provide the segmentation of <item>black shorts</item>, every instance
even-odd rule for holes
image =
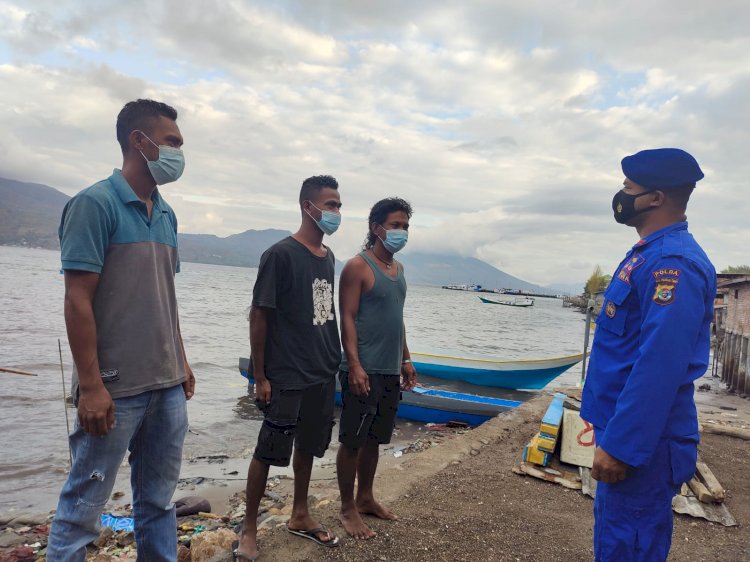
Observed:
[[[286,389],[271,385],[271,401],[267,404],[255,401],[265,418],[260,431],[253,458],[267,465],[280,466],[289,466],[294,446],[302,452],[322,458],[330,443],[334,421],[335,378],[329,381],[301,389]]]
[[[340,371],[339,376],[343,406],[340,421],[339,442],[350,448],[356,449],[365,445],[368,441],[380,444],[389,444],[391,439],[399,403],[401,398],[400,375],[369,375],[370,391],[367,396],[354,396],[349,389],[348,372]]]

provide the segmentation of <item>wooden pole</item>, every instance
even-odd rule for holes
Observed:
[[[70,427],[68,415],[67,403],[65,385],[65,380],[64,373],[63,362],[60,339],[58,337],[58,347],[60,363],[61,374],[63,395],[63,401],[66,423],[67,433],[68,437],[70,434]],[[70,468],[72,471],[72,451],[69,439],[68,438],[69,452],[69,456]]]
[[[583,356],[581,378],[580,384],[582,388],[585,382],[586,372],[587,353],[588,351],[589,339],[592,315],[595,303],[594,299],[589,299],[587,305],[584,340]]]
[[[36,374],[19,370],[7,368],[0,368],[0,372],[5,373],[18,375],[29,376],[39,376]]]

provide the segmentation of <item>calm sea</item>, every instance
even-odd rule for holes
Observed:
[[[68,466],[65,412],[58,349],[58,337],[62,343],[64,371],[68,388],[72,367],[63,318],[63,277],[59,272],[59,252],[0,246],[0,367],[9,367],[37,373],[38,378],[0,374],[0,514],[11,511],[43,511],[53,508]],[[197,377],[196,397],[189,402],[190,430],[186,441],[185,458],[223,453],[238,456],[254,445],[261,418],[237,369],[237,358],[249,354],[247,313],[256,269],[184,263],[177,280],[181,327],[189,361]],[[425,286],[410,286],[405,315],[410,350],[511,359],[538,359],[579,353],[582,347],[584,324],[582,315],[562,307],[560,299],[537,299],[532,309],[483,305],[475,294]],[[580,364],[557,379],[552,385],[575,384],[580,376]],[[76,410],[68,409],[71,425]],[[477,393],[477,387],[462,388]]]

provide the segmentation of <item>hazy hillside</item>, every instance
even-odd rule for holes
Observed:
[[[57,230],[62,209],[70,197],[55,189],[41,184],[26,183],[0,177],[0,244],[39,247],[50,249],[59,249]]]
[[[62,209],[70,197],[48,186],[0,178],[0,244],[59,249],[57,229]],[[480,260],[452,255],[440,255],[411,252],[398,255],[406,267],[408,282],[440,285],[453,283],[460,284],[478,283],[487,288],[502,288],[547,293],[553,293],[557,291],[529,283],[508,274]],[[245,267],[256,267],[263,252],[272,244],[290,234],[287,230],[269,229],[265,230],[250,230],[222,238],[213,235],[199,234],[179,234],[179,248],[181,261]],[[339,259],[344,261],[350,257],[338,255]],[[338,262],[336,268],[340,271],[342,264]]]
[[[192,262],[245,267],[256,267],[263,252],[274,243],[290,235],[290,231],[272,229],[258,231],[250,230],[223,238],[214,235],[196,234],[179,234],[178,238],[180,258],[182,262]]]

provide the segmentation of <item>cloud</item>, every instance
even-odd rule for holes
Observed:
[[[703,2],[540,2],[445,3],[257,2],[187,3],[174,0],[161,3],[68,2],[0,3],[0,101],[0,174],[46,183],[72,193],[110,173],[121,159],[114,137],[114,118],[124,102],[142,95],[162,99],[178,108],[188,164],[182,181],[162,191],[177,211],[183,231],[225,235],[251,228],[296,228],[300,216],[296,201],[301,180],[313,174],[332,173],[340,182],[345,222],[330,244],[342,259],[356,251],[364,236],[369,207],[382,196],[401,195],[415,207],[409,248],[478,257],[532,282],[585,280],[596,263],[611,271],[638,235],[612,221],[610,202],[622,179],[618,161],[625,155],[647,147],[680,146],[694,153],[707,174],[690,203],[691,227],[719,267],[742,261],[750,231],[745,183],[750,171],[745,154],[750,138],[750,35],[743,24],[750,12],[745,2],[734,0],[720,10]]]

